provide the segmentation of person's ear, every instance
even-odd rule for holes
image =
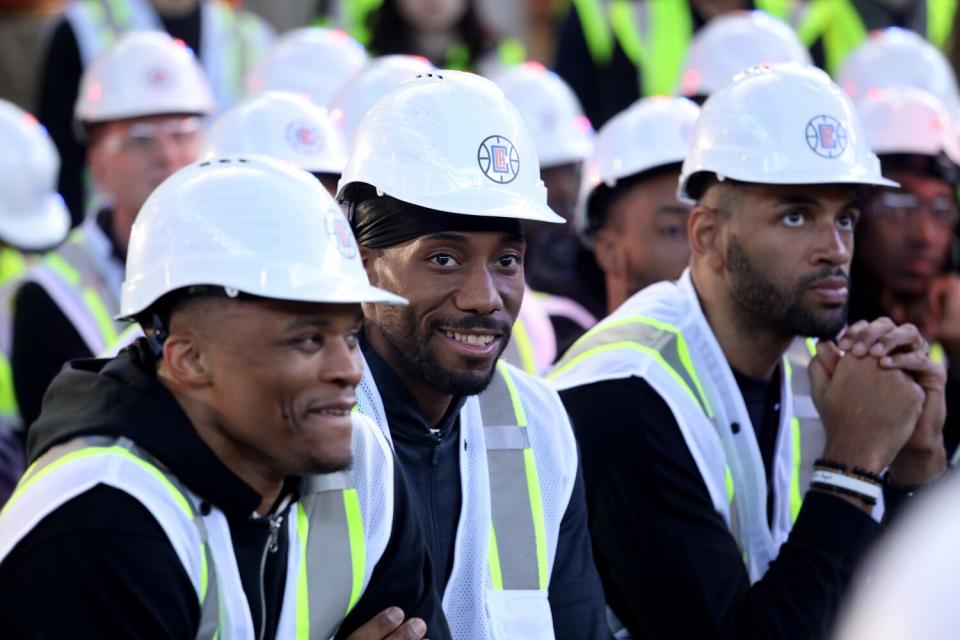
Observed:
[[[597,262],[601,269],[606,273],[613,275],[622,273],[624,260],[621,249],[620,244],[617,239],[617,233],[610,228],[604,227],[597,231],[595,237],[594,249]]]
[[[171,333],[164,342],[163,349],[163,367],[167,376],[174,380],[180,385],[188,387],[201,387],[208,386],[212,381],[212,372],[209,359],[203,348],[203,343],[199,340],[199,336],[191,332],[180,331]]]
[[[722,231],[724,224],[721,214],[714,208],[698,203],[691,212],[688,218],[688,236],[692,255],[695,260],[704,261],[714,270],[721,270],[724,265],[724,254],[722,238]]]

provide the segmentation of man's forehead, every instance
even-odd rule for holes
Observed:
[[[741,197],[756,200],[772,201],[778,203],[818,206],[843,206],[859,202],[867,188],[862,185],[848,184],[788,184],[728,183],[720,182],[709,189],[703,196],[706,201],[713,193],[719,200]]]

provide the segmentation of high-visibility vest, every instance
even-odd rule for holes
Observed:
[[[234,8],[227,2],[220,0],[201,0],[201,51],[197,52],[215,96],[218,110],[224,110],[245,94],[244,75],[269,47],[274,35],[265,22],[252,13]],[[163,30],[162,22],[148,0],[72,0],[65,8],[64,15],[75,34],[84,68],[99,53],[109,46],[123,33],[134,30]]]
[[[100,484],[120,489],[137,499],[158,521],[193,584],[201,613],[196,639],[253,640],[256,636],[248,602],[241,584],[228,521],[218,508],[200,510],[201,497],[190,491],[159,462],[127,438],[84,437],[53,448],[29,467],[0,516],[0,562],[37,523],[72,498]],[[303,640],[332,637],[365,590],[373,570],[388,542],[392,525],[393,468],[390,450],[370,422],[356,415],[354,429],[355,456],[352,470],[303,478],[300,498],[284,513],[270,517],[271,524],[289,539],[285,590],[277,634],[277,638]]]
[[[584,38],[594,66],[600,68],[608,66],[613,58],[614,49],[617,44],[640,73],[641,84],[640,91],[643,96],[674,94],[679,84],[688,47],[694,32],[694,22],[689,0],[658,0],[654,2],[633,0],[573,0],[573,8],[577,13]],[[757,0],[757,8],[786,21],[790,19],[794,4],[793,0]]]
[[[18,280],[24,275],[27,269],[27,259],[19,252],[10,248],[2,248],[0,252],[0,310],[0,430],[9,430],[18,431],[21,427],[21,421],[14,391],[12,369],[10,358],[12,350],[12,292],[17,285]]]
[[[462,496],[452,571],[441,601],[454,638],[485,640],[504,638],[533,638],[544,640],[555,637],[547,592],[555,560],[560,524],[568,505],[576,476],[578,457],[572,428],[558,396],[540,381],[501,360],[487,389],[477,396],[468,397],[460,413],[459,447]],[[377,423],[388,440],[390,433],[382,400],[368,367],[357,391],[359,410]]]
[[[546,373],[558,355],[557,337],[552,322],[551,317],[563,317],[581,326],[585,332],[596,323],[596,319],[583,307],[571,299],[535,291],[527,288],[519,314],[513,326],[510,340],[502,355],[502,359],[530,374],[538,376]]]
[[[668,403],[716,509],[739,544],[751,582],[761,579],[787,537],[800,508],[798,427],[794,419],[794,401],[791,385],[792,370],[785,357],[781,365],[779,435],[772,468],[773,518],[768,525],[766,472],[750,417],[731,369],[705,317],[687,269],[677,283],[662,281],[636,294],[571,347],[548,377],[557,389],[566,389],[602,381],[641,377]]]
[[[46,255],[24,275],[23,280],[34,282],[43,288],[77,331],[91,354],[98,354],[115,341],[124,324],[112,319],[119,311],[119,296],[123,275],[123,266],[111,254],[110,241],[89,217],[87,222],[71,234],[67,241],[56,250]]]
[[[836,73],[849,53],[867,39],[868,31],[855,5],[849,0],[811,0],[808,5],[797,27],[798,37],[805,46],[810,47],[818,40],[822,38],[826,70],[832,74]],[[957,9],[957,0],[926,0],[926,31],[925,36],[933,45],[942,50],[946,50],[953,32]]]

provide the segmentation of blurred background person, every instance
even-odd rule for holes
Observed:
[[[201,118],[214,110],[213,93],[193,52],[163,32],[141,31],[126,34],[85,70],[75,111],[76,125],[89,140],[88,159],[92,181],[103,199],[65,243],[30,271],[15,297],[13,315],[12,369],[17,402],[26,426],[37,417],[44,391],[66,361],[100,353],[124,327],[115,321],[127,247],[135,217],[151,192],[176,170],[194,161],[199,150]]]
[[[539,306],[550,322],[541,328],[527,327],[515,328],[514,340],[531,337],[531,349],[539,343],[547,354],[536,359],[548,366],[577,337],[592,326],[603,309],[602,277],[590,251],[583,247],[576,234],[574,216],[583,164],[592,151],[594,132],[574,93],[559,76],[539,63],[531,61],[514,67],[493,78],[524,118],[538,152],[541,178],[547,189],[548,206],[567,221],[562,225],[524,221],[523,228],[527,245],[524,257],[525,278],[530,289],[525,296],[519,319],[522,324],[533,311],[530,307]],[[522,367],[531,372],[540,373],[546,369],[535,370],[521,362]]]
[[[937,49],[946,50],[952,35],[956,29],[957,3],[950,0],[809,0],[797,25],[798,34],[801,40],[811,51],[815,63],[834,75],[849,54],[868,39],[870,31],[894,27],[908,29],[930,42]]]
[[[22,426],[14,392],[11,368],[9,360],[12,332],[9,308],[11,283],[24,274],[29,258],[24,252],[34,252],[52,248],[64,240],[69,230],[70,217],[62,199],[56,191],[56,179],[59,162],[55,146],[45,130],[31,114],[4,100],[0,100],[0,284],[6,288],[0,309],[0,506],[6,501],[24,469],[23,441],[18,435]]]
[[[40,71],[37,115],[48,129],[60,153],[62,162],[58,188],[68,204],[74,226],[83,220],[87,194],[84,175],[86,152],[83,142],[75,137],[73,126],[73,106],[77,100],[81,75],[89,63],[126,32],[143,30],[164,31],[194,51],[202,63],[220,109],[226,108],[242,96],[244,74],[266,49],[272,37],[272,30],[258,17],[220,0],[71,0],[66,3],[62,18],[53,26]]]
[[[326,110],[315,105],[306,96],[282,91],[268,91],[249,98],[217,117],[205,135],[199,155],[199,160],[212,160],[223,156],[257,154],[288,161],[313,174],[331,195],[336,195],[337,185],[347,158],[341,135],[331,120]]]
[[[599,127],[642,96],[673,94],[679,83],[687,50],[694,35],[713,18],[733,11],[759,9],[783,20],[791,19],[796,3],[791,0],[665,0],[654,2],[627,0],[571,0],[571,9],[559,29],[555,67],[558,73],[573,87],[593,125]]]
[[[948,366],[947,409],[944,437],[948,453],[955,451],[960,440],[960,368],[951,364],[960,363],[960,277],[957,273],[957,226],[960,221],[956,190],[960,182],[960,138],[946,106],[933,95],[908,86],[873,90],[858,104],[870,146],[880,159],[884,176],[899,183],[901,188],[884,188],[867,199],[857,233],[851,277],[850,320],[871,320],[885,315],[900,323],[912,322],[932,345],[933,358]]]
[[[761,11],[742,11],[721,15],[711,20],[693,36],[685,60],[677,93],[690,98],[701,104],[712,93],[728,83],[738,73],[752,66],[788,62],[813,63],[809,53],[799,40],[793,29],[785,22]]]
[[[415,77],[420,74],[435,71],[435,67],[423,56],[396,54],[373,58],[369,64],[359,70],[335,93],[330,102],[330,113],[331,117],[342,133],[348,152],[356,129],[362,117],[374,102],[392,88]]]
[[[592,246],[605,280],[607,315],[615,310],[633,294],[658,281],[677,279],[689,263],[690,251],[687,236],[687,220],[691,207],[677,198],[677,189],[681,165],[689,150],[690,138],[700,109],[691,100],[678,97],[654,97],[642,99],[609,121],[598,133],[594,152],[587,164],[578,211],[578,224],[585,242]]]
[[[363,46],[342,30],[319,27],[304,27],[282,34],[247,76],[246,84],[248,93],[255,94],[264,91],[287,91],[305,95],[318,106],[328,108],[333,97],[355,73],[361,70],[368,62],[369,58]]]

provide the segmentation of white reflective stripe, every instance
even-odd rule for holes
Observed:
[[[219,579],[219,589],[224,614],[221,618],[221,624],[219,637],[223,639],[238,639],[251,640],[256,637],[249,605],[245,596],[242,583],[234,554],[229,526],[223,513],[214,509],[209,515],[203,517],[210,541],[210,548]],[[287,571],[296,573],[295,566],[290,564],[288,559]],[[289,604],[291,594],[287,592],[284,604]]]
[[[105,347],[104,337],[95,319],[90,314],[78,288],[66,282],[50,268],[39,264],[36,269],[31,270],[27,278],[43,287],[54,302],[72,324],[92,354],[97,354],[103,351]]]

